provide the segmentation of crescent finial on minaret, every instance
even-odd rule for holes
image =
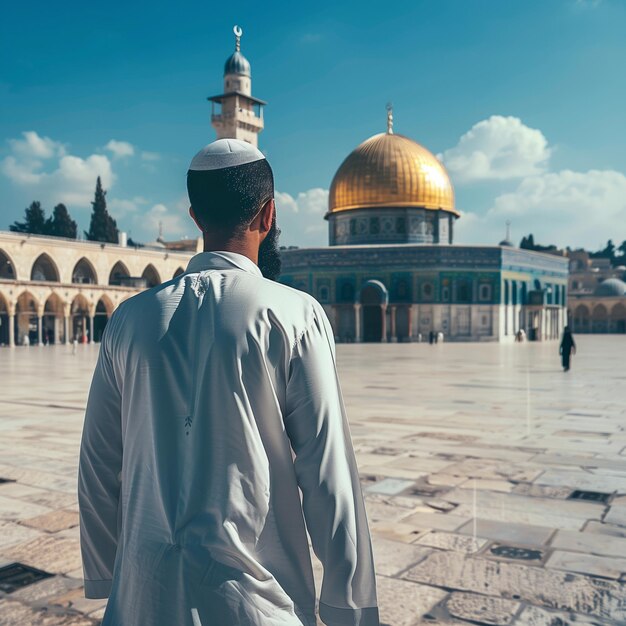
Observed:
[[[236,41],[235,49],[238,53],[240,50],[240,42],[243,31],[242,30],[237,24],[233,28],[234,35],[235,33]]]
[[[393,107],[392,103],[388,102],[386,106],[387,114],[387,134],[393,134]]]

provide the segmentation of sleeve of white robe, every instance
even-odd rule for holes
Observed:
[[[105,598],[109,596],[118,538],[118,506],[120,491],[120,475],[122,463],[121,415],[121,394],[116,382],[110,357],[107,348],[107,328],[105,330],[89,394],[82,435],[79,465],[78,493],[80,517],[80,538],[84,575],[85,597],[90,598]]]
[[[314,323],[299,338],[292,352],[287,389],[286,429],[295,453],[295,466],[298,482],[303,494],[303,511],[314,550],[323,565],[324,571],[320,600],[320,618],[329,626],[379,626],[376,594],[375,575],[370,535],[350,433],[335,364],[335,349],[332,329],[324,311],[319,307]]]

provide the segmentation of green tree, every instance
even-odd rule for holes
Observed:
[[[100,177],[98,177],[96,187],[94,200],[91,205],[93,206],[89,231],[85,231],[85,235],[88,240],[112,243],[118,243],[118,231],[115,220],[109,214],[106,207],[106,191],[103,190]]]
[[[46,220],[46,231],[48,235],[77,239],[77,224],[71,217],[65,205],[61,203],[54,207],[53,215]]]
[[[25,209],[25,217],[23,222],[16,221],[9,226],[10,231],[17,232],[35,234],[46,234],[46,222],[44,210],[43,210],[39,201],[33,201],[30,206]]]

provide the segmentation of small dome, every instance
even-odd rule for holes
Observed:
[[[251,77],[251,70],[249,61],[239,51],[235,51],[227,60],[224,67],[224,75],[230,74],[234,74]]]
[[[506,239],[503,240],[499,242],[499,246],[514,247],[514,245],[510,240]]]
[[[619,279],[615,278],[611,278],[604,281],[597,286],[594,292],[594,296],[609,297],[621,297],[626,296],[626,283]]]

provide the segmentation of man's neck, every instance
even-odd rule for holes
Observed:
[[[258,249],[255,249],[251,243],[245,239],[236,239],[226,240],[210,237],[205,234],[203,252],[218,251],[225,251],[234,252],[246,256],[256,264],[258,264]]]

